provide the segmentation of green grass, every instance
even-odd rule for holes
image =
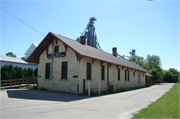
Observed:
[[[179,101],[179,94],[180,96],[179,92],[180,84],[178,83],[176,83],[171,90],[164,95],[155,102],[154,102],[147,107],[139,111],[138,113],[132,115],[135,116],[132,118],[164,118],[162,119],[167,118],[180,118]]]

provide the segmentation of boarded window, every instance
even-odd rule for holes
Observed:
[[[61,77],[62,75],[61,79],[67,79],[68,69],[68,62],[62,62],[62,72]]]
[[[102,67],[101,65],[101,80],[105,80],[104,75],[105,74],[104,71],[105,70],[103,65]]]
[[[91,63],[87,63],[87,69],[86,78],[90,80],[91,78]]]
[[[55,46],[54,51],[54,53],[58,53],[59,51],[59,46]]]
[[[118,80],[120,80],[120,69],[118,69]]]
[[[51,78],[50,77],[50,63],[46,63],[46,68],[45,72],[46,70],[45,77],[47,79]]]

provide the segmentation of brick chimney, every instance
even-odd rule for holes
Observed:
[[[86,44],[86,36],[81,36],[80,39],[80,43],[84,45]]]
[[[112,49],[112,53],[116,58],[117,56],[117,47],[113,47]]]

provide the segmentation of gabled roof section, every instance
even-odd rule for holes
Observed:
[[[155,77],[153,76],[149,73],[145,72],[147,73],[145,75],[149,77]]]
[[[136,64],[125,59],[119,57],[115,57],[115,56],[111,54],[100,50],[87,45],[83,45],[80,43],[76,41],[65,37],[51,32],[48,33],[48,34],[38,46],[26,61],[31,62],[38,63],[40,55],[42,54],[44,50],[46,50],[51,43],[54,39],[60,40],[65,45],[72,49],[77,54],[83,57],[87,57],[91,58],[95,60],[99,60],[105,62],[109,62],[107,63],[118,65],[116,66],[121,66],[137,70],[145,72],[149,72],[148,71]]]
[[[28,49],[25,54],[26,55],[33,46],[37,47],[38,45],[34,43],[32,43],[30,47]]]

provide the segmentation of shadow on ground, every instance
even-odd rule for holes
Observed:
[[[23,99],[38,100],[56,101],[61,101],[66,102],[80,100],[90,98],[92,97],[86,96],[80,96],[75,94],[71,94],[56,92],[50,91],[38,90],[34,90],[18,89],[14,89],[12,90],[6,90],[7,93],[9,98],[18,98]]]

